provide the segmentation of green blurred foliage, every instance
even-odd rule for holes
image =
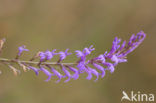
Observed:
[[[147,38],[139,48],[128,56],[128,62],[121,64],[116,67],[116,71],[112,74],[108,73],[104,79],[101,79],[97,82],[84,80],[86,75],[82,75],[79,80],[69,82],[65,84],[63,83],[56,84],[54,79],[47,83],[43,80],[47,78],[44,74],[40,74],[40,76],[36,77],[33,72],[27,72],[15,77],[9,69],[6,66],[0,65],[0,70],[4,73],[0,75],[0,103],[119,103],[122,96],[122,91],[140,91],[144,93],[155,93],[156,89],[156,52],[155,44],[156,32],[155,28],[156,28],[156,0],[0,0],[0,38],[4,37],[7,38],[2,57],[9,58],[14,58],[17,51],[17,47],[24,44],[30,49],[30,53],[25,53],[24,59],[29,59],[38,51],[57,48],[59,50],[63,50],[70,47],[71,50],[81,49],[92,44],[95,46],[96,50],[92,56],[95,56],[105,51],[110,49],[112,41],[115,36],[118,36],[124,39],[128,39],[132,33],[136,33],[142,30],[147,34]],[[74,57],[73,59],[69,59],[69,61],[75,61]]]

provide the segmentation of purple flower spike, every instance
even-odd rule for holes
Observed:
[[[135,35],[134,33],[130,38],[129,41],[121,41],[121,39],[117,37],[115,37],[113,41],[112,46],[109,52],[107,52],[107,51],[96,57],[89,59],[87,59],[87,56],[91,55],[92,51],[94,51],[93,45],[91,45],[88,49],[87,47],[82,50],[83,51],[77,50],[75,51],[76,55],[79,60],[75,62],[71,62],[67,63],[66,62],[62,63],[61,61],[63,61],[69,55],[71,55],[71,53],[67,52],[70,50],[68,49],[64,50],[66,51],[60,51],[59,53],[55,53],[56,49],[55,49],[51,51],[48,50],[43,52],[37,52],[33,57],[33,58],[28,61],[21,61],[19,58],[21,55],[23,51],[29,51],[23,46],[19,47],[18,50],[19,51],[15,59],[10,59],[0,58],[0,63],[5,63],[13,70],[16,75],[17,73],[17,69],[10,65],[13,63],[16,63],[24,69],[22,70],[30,69],[34,71],[37,76],[39,73],[39,71],[41,71],[49,77],[44,81],[48,82],[51,78],[53,76],[59,77],[57,78],[59,79],[55,82],[58,83],[62,78],[66,78],[65,83],[71,81],[69,80],[74,79],[75,80],[79,78],[80,74],[85,73],[87,73],[86,79],[90,80],[94,78],[92,77],[95,76],[97,78],[93,81],[97,81],[99,78],[103,78],[105,76],[106,72],[106,71],[110,71],[110,73],[113,73],[115,71],[115,67],[120,63],[127,62],[127,55],[136,49],[144,40],[146,36],[146,34],[142,31],[140,31],[140,32]],[[52,59],[54,55],[59,55],[60,59],[56,62],[49,62],[46,60],[50,60]],[[3,43],[5,42],[2,40],[0,40],[0,52],[1,54]],[[38,58],[39,57],[40,57],[40,61],[38,62],[33,62],[33,60]],[[61,67],[60,70],[56,70],[53,66],[57,66]],[[43,67],[47,67],[52,71],[49,71]],[[35,65],[35,67],[34,67],[30,65]],[[34,68],[37,67],[41,69]]]
[[[61,51],[57,54],[60,54],[60,57],[59,62],[65,59],[67,56],[72,54],[73,53],[68,53],[68,50],[70,49],[66,49],[65,52]]]
[[[27,50],[25,45],[21,46],[18,48],[18,56],[21,56],[22,52],[25,51],[29,51],[28,48]]]
[[[39,73],[39,69],[35,68],[36,67],[29,66],[28,68],[34,71],[37,76]]]
[[[51,73],[46,69],[42,67],[40,67],[40,70],[44,72],[48,77],[45,81],[47,82],[51,79],[52,73]]]

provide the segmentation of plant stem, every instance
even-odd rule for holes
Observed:
[[[0,58],[0,62],[14,63],[21,63],[32,64],[36,65],[40,62],[29,61],[26,61],[13,59]],[[64,63],[50,62],[44,62],[40,65],[61,65],[59,64],[64,65],[76,65],[79,63]]]

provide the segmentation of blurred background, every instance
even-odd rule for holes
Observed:
[[[117,36],[123,39],[128,39],[132,33],[136,33],[142,30],[147,34],[147,37],[141,46],[138,47],[135,51],[128,55],[128,62],[118,65],[115,72],[113,74],[107,73],[104,79],[100,79],[95,83],[93,80],[89,81],[85,79],[86,75],[82,75],[79,79],[75,81],[73,80],[67,83],[62,83],[56,84],[54,79],[49,82],[43,82],[47,77],[43,74],[37,76],[32,72],[27,72],[17,76],[17,78],[5,65],[0,65],[0,70],[3,72],[0,76],[0,103],[120,103],[123,90],[129,93],[132,91],[144,93],[156,93],[156,46],[154,46],[156,43],[156,0],[0,0],[0,38],[5,37],[7,40],[1,57],[10,58],[14,58],[17,52],[18,47],[24,44],[29,50],[22,59],[27,60],[33,56],[36,52],[48,49],[52,50],[52,49],[56,48],[59,50],[64,50],[69,47],[71,51],[78,49],[82,49],[93,44],[97,51],[92,55],[93,57],[110,49],[112,44],[113,38]],[[68,60],[73,62],[77,58],[69,58]],[[127,103],[127,101],[123,101],[123,103]]]

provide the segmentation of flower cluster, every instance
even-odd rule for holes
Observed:
[[[107,70],[111,72],[109,73],[113,73],[115,69],[115,66],[123,62],[127,62],[127,58],[126,60],[127,55],[140,45],[143,41],[147,35],[142,31],[135,35],[133,34],[130,38],[128,42],[124,41],[122,42],[120,38],[115,37],[114,41],[113,39],[112,47],[110,51],[107,51],[103,54],[101,54],[98,56],[89,60],[87,60],[87,56],[91,54],[95,49],[92,44],[88,49],[87,47],[82,50],[77,50],[76,49],[75,54],[79,59],[77,62],[73,63],[62,63],[63,60],[67,58],[66,57],[72,54],[72,53],[69,52],[69,48],[64,51],[56,52],[56,49],[52,50],[53,51],[48,50],[43,52],[39,52],[29,61],[20,61],[19,58],[22,55],[23,51],[30,51],[24,46],[19,47],[17,56],[14,62],[16,62],[20,64],[20,66],[29,70],[33,70],[37,76],[38,74],[39,76],[39,72],[43,72],[44,74],[48,76],[48,78],[44,81],[50,81],[53,76],[57,76],[58,78],[57,83],[64,78],[65,78],[64,82],[67,82],[73,79],[75,80],[79,78],[80,74],[84,73],[88,74],[87,75],[86,79],[91,80],[95,75],[96,79],[93,81],[97,81],[99,78],[103,78],[105,75]],[[59,60],[55,63],[46,62],[49,61],[56,55],[60,56],[59,57]],[[56,69],[53,65],[59,66],[61,70]],[[39,62],[34,62],[32,61],[36,59],[38,58],[39,58]],[[8,62],[10,61],[4,60],[2,61],[4,62]],[[32,64],[36,64],[38,66],[32,66]]]

